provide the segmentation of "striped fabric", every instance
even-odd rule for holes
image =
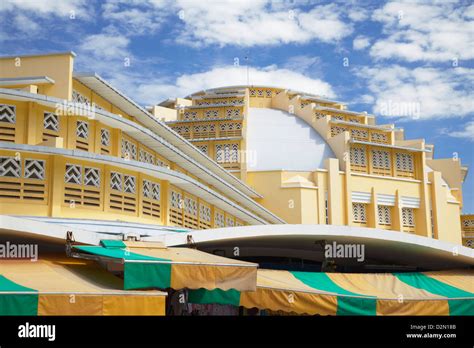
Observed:
[[[233,289],[241,291],[252,291],[256,290],[257,264],[230,259],[187,248],[167,248],[157,243],[128,242],[114,241],[101,241],[101,246],[73,246],[76,257],[89,257],[91,254],[104,261],[117,260],[123,265],[124,279],[124,290],[154,288],[193,289],[204,288],[210,290],[215,289],[228,290]]]
[[[218,290],[210,291],[202,289],[190,291],[189,299],[191,303],[207,304],[212,303],[237,305],[245,307],[314,315],[474,315],[474,271],[448,271],[444,272],[367,274],[319,273],[280,271],[259,269],[257,277],[257,290],[253,292],[225,291]]]
[[[93,262],[81,260],[58,258],[50,258],[32,262],[28,260],[4,260],[0,262],[0,315],[24,315],[33,316],[58,315],[62,316],[69,315],[165,315],[166,293],[158,291],[122,291],[122,280],[101,268]]]

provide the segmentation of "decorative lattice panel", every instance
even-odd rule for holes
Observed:
[[[351,170],[355,172],[358,172],[367,173],[368,171],[367,165],[366,150],[364,147],[352,147],[350,151],[350,156]]]
[[[211,227],[211,208],[208,204],[200,203],[199,206],[199,228],[202,229],[206,229]]]
[[[225,227],[225,219],[224,214],[217,211],[216,211],[214,215],[214,223],[215,227]]]
[[[16,108],[14,105],[0,104],[0,141],[15,142],[16,117]]]
[[[103,128],[100,131],[100,137],[101,153],[104,154],[110,154],[111,152],[111,133],[109,129]]]
[[[366,205],[362,203],[354,203],[352,204],[353,212],[353,221],[356,222],[362,223],[366,223]]]
[[[390,157],[391,155],[389,151],[379,150],[372,150],[372,172],[373,174],[382,175],[391,175],[391,162]]]
[[[161,188],[160,184],[152,181],[147,180],[143,180],[142,185],[142,214],[149,216],[154,218],[161,219]]]
[[[5,200],[8,202],[13,202],[19,200],[24,200],[30,203],[47,204],[47,198],[46,160],[27,158],[22,159],[11,156],[2,156],[0,159],[0,200]]]
[[[413,154],[409,153],[396,153],[396,168],[397,176],[408,177],[414,177],[414,163]]]
[[[199,225],[198,222],[198,207],[196,199],[186,196],[184,199],[184,227],[185,227],[193,229],[197,229]]]
[[[122,158],[134,160],[138,159],[137,158],[137,145],[134,143],[128,140],[129,139],[122,138],[121,147],[121,152]]]
[[[183,194],[175,189],[171,189],[170,191],[169,206],[169,219],[171,224],[179,226],[183,226],[184,224],[183,217],[184,219],[183,208]]]
[[[392,224],[391,219],[391,208],[388,206],[378,206],[378,223],[381,225],[386,225],[388,226]]]

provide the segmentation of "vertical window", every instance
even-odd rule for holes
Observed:
[[[389,206],[380,206],[379,204],[378,209],[378,223],[381,225],[391,225],[391,210]]]
[[[353,221],[356,222],[362,223],[366,223],[366,205],[362,203],[353,203]]]
[[[404,227],[415,227],[414,212],[413,208],[402,208],[402,222]]]
[[[413,161],[413,156],[412,154],[404,153],[397,153],[396,156],[396,167],[398,171],[413,172],[414,168]]]
[[[77,121],[76,128],[76,135],[79,139],[80,138],[87,140],[88,139],[89,131],[89,125],[87,122],[83,121]]]
[[[353,164],[359,166],[366,166],[366,153],[365,148],[359,147],[352,147],[350,153],[350,158],[351,164]]]

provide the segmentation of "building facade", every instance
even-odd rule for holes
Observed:
[[[341,225],[398,231],[457,244],[472,245],[468,217],[462,217],[462,186],[467,170],[458,158],[438,159],[433,158],[434,147],[421,139],[405,139],[403,130],[392,124],[378,125],[375,116],[362,112],[349,111],[345,104],[302,92],[266,86],[236,86],[200,91],[184,98],[169,99],[147,110],[140,106],[95,73],[87,74],[74,71],[74,52],[56,54],[0,58],[0,144],[1,214],[6,215],[21,215],[62,219],[89,219],[170,226],[193,230],[249,225],[290,223],[295,224]]]
[[[109,221],[135,222],[192,229],[258,224],[283,223],[281,219],[255,201],[260,195],[221,167],[145,110],[95,74],[79,74],[74,69],[74,52],[39,56],[4,57],[0,59],[0,146],[1,214],[56,218],[91,219]]]
[[[433,158],[434,146],[421,139],[405,139],[403,130],[392,124],[378,125],[375,116],[362,112],[349,111],[344,103],[327,100],[307,93],[266,86],[236,86],[200,91],[187,97],[168,100],[152,108],[154,115],[163,118],[171,128],[262,195],[257,201],[289,223],[344,225],[399,231],[458,244],[462,243],[461,221],[462,199],[462,186],[467,170],[458,158],[438,159]]]

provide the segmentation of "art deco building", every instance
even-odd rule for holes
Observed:
[[[434,159],[434,146],[421,139],[405,139],[404,130],[392,124],[377,124],[375,115],[348,110],[344,103],[328,100],[303,92],[266,86],[236,86],[199,91],[187,97],[168,100],[151,109],[157,117],[163,116],[171,128],[263,196],[255,200],[291,224],[322,224],[356,226],[398,231],[460,244],[462,240],[461,224],[462,186],[467,170],[458,158]],[[464,243],[472,243],[469,239],[465,238]],[[465,219],[462,226],[469,226]]]
[[[215,304],[232,306],[233,314],[241,308],[325,315],[450,315],[474,313],[472,281],[473,250],[461,245],[473,246],[473,215],[462,216],[462,184],[467,172],[458,158],[434,159],[434,147],[421,139],[405,140],[403,130],[392,125],[377,125],[373,115],[348,110],[344,104],[302,92],[266,86],[239,86],[200,91],[184,98],[169,99],[146,110],[95,73],[82,73],[74,70],[74,52],[39,55],[0,57],[0,245],[39,245],[38,263],[26,259],[0,260],[0,315],[163,315],[167,311],[165,297],[189,291],[189,305]],[[358,258],[326,256],[324,248],[332,243],[365,248]],[[393,271],[417,271],[409,274],[389,273]]]
[[[0,59],[1,79],[0,104],[0,169],[2,214],[58,218],[88,219],[129,222],[196,229],[253,224],[283,223],[282,219],[259,204],[255,199],[261,195],[221,167],[186,140],[97,75],[79,73],[73,70],[74,53],[39,56],[8,57]]]

